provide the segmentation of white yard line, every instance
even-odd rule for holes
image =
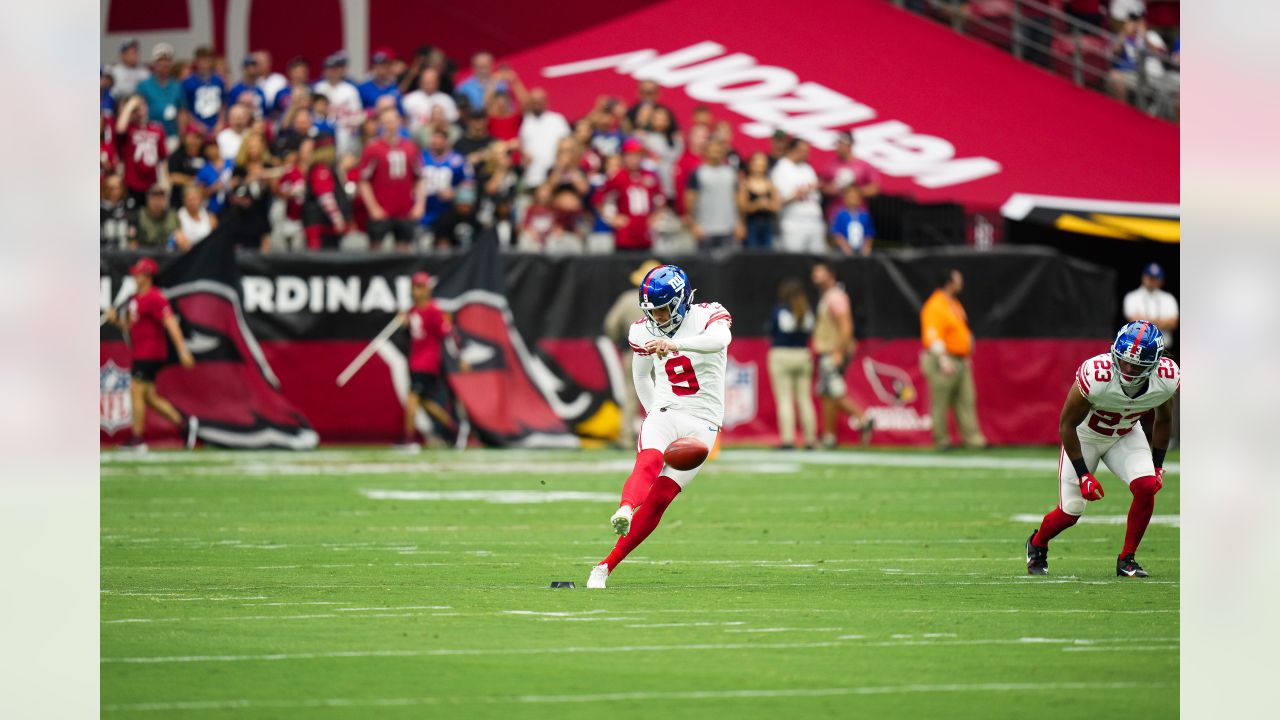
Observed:
[[[601,703],[606,702],[685,700],[720,700],[857,696],[935,693],[1031,693],[1069,691],[1102,691],[1132,689],[1154,689],[1171,687],[1163,684],[1117,682],[1095,683],[1074,682],[1044,683],[967,683],[803,688],[684,691],[659,691],[589,694],[439,697],[397,698],[325,698],[301,700],[260,700],[238,699],[203,701],[182,701],[103,705],[103,712],[170,712],[211,710],[327,708],[338,707],[400,707],[432,705]]]

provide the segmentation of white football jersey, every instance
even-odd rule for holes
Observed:
[[[1119,373],[1113,371],[1111,353],[1103,353],[1086,360],[1077,371],[1075,384],[1091,405],[1091,410],[1077,429],[1078,435],[1099,440],[1122,437],[1132,430],[1143,414],[1167,402],[1180,387],[1180,368],[1171,358],[1162,357],[1156,370],[1150,376],[1144,393],[1132,398],[1127,396],[1120,384]]]
[[[678,410],[719,425],[724,416],[724,387],[727,359],[727,349],[712,353],[677,352],[669,354],[663,359],[653,355],[655,391],[654,407],[646,408],[651,413],[663,408]],[[731,327],[732,317],[719,303],[699,303],[691,305],[684,320],[671,338],[677,341],[701,334],[715,323],[724,322]],[[628,338],[631,349],[639,356],[651,355],[643,348],[647,342],[667,337],[653,329],[643,319],[631,325]]]

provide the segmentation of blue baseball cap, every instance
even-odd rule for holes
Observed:
[[[324,68],[345,67],[348,63],[348,59],[345,51],[339,50],[325,58],[324,63]]]
[[[1144,276],[1148,276],[1160,280],[1164,279],[1164,272],[1162,267],[1157,263],[1151,261],[1144,269]]]

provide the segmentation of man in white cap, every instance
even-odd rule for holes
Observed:
[[[161,124],[165,131],[166,137],[167,149],[172,155],[178,148],[179,140],[178,115],[184,104],[184,93],[180,82],[172,76],[173,47],[169,43],[161,42],[153,46],[151,53],[152,61],[152,74],[138,85],[137,92],[146,99],[150,120]]]
[[[151,75],[150,70],[139,62],[139,40],[131,39],[122,44],[120,51],[120,61],[111,68],[113,83],[112,93],[115,98],[122,101],[135,93],[140,83]]]

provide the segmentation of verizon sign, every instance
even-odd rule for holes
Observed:
[[[833,149],[836,130],[849,129],[853,135],[859,156],[888,176],[909,178],[921,187],[933,189],[958,185],[1001,173],[1001,164],[987,157],[957,158],[954,145],[945,139],[915,132],[910,125],[898,120],[880,119],[876,110],[820,83],[801,80],[791,69],[759,64],[755,58],[743,53],[729,53],[721,43],[704,41],[665,54],[645,49],[544,67],[541,74],[549,79],[611,70],[638,80],[652,80],[667,88],[681,88],[692,100],[722,106],[753,121],[740,126],[740,132],[754,138],[767,138],[778,129],[804,139],[823,150]]]

